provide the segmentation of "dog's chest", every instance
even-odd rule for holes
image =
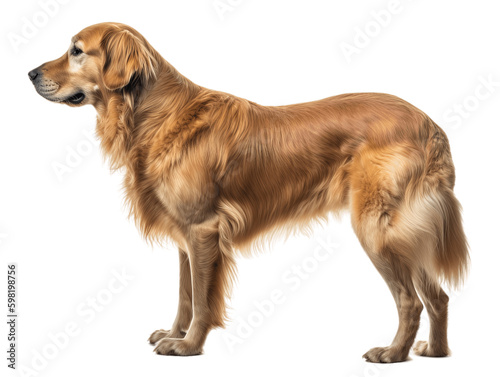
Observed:
[[[161,160],[147,159],[143,160],[135,158],[135,164],[127,166],[124,182],[125,195],[130,208],[131,213],[143,234],[147,237],[165,236],[171,238],[179,244],[183,243],[183,230],[193,224],[200,223],[213,216],[218,191],[212,176],[207,167],[202,161],[193,162],[189,159],[182,160],[173,167],[166,163],[166,159]]]

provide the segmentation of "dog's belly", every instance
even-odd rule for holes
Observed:
[[[289,232],[306,226],[313,220],[324,217],[330,212],[336,212],[347,207],[349,199],[349,187],[348,183],[350,158],[339,154],[330,160],[314,160],[314,156],[305,154],[298,159],[290,159],[288,163],[268,161],[250,167],[244,172],[240,171],[227,177],[221,184],[221,193],[218,203],[220,221],[226,221],[230,226],[224,227],[233,230],[232,238],[237,248],[245,248],[257,238],[269,232],[280,231]]]

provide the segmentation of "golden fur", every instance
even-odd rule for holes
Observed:
[[[430,315],[431,331],[429,342],[417,342],[415,353],[427,356],[449,355],[446,336],[448,298],[439,285],[444,281],[455,287],[463,280],[468,264],[468,247],[461,223],[460,206],[453,193],[455,177],[447,136],[425,113],[395,96],[374,93],[344,94],[309,103],[275,107],[263,106],[232,95],[200,87],[183,76],[154,50],[141,34],[124,24],[105,23],[88,27],[74,37],[69,50],[61,58],[44,64],[31,72],[30,77],[39,93],[47,99],[75,106],[90,104],[97,109],[97,133],[113,170],[123,168],[126,174],[124,186],[131,213],[145,238],[154,241],[172,240],[179,246],[180,268],[180,292],[178,313],[171,330],[154,332],[149,339],[159,354],[185,355],[200,354],[210,329],[224,325],[226,304],[235,274],[235,249],[245,253],[259,236],[281,229],[305,225],[332,212],[350,208],[353,227],[364,249],[387,283],[397,304],[400,325],[391,346],[372,348],[363,357],[372,362],[398,362],[406,359],[414,340],[423,306],[417,294],[421,297]]]

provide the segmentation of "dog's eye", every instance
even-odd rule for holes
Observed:
[[[80,49],[76,47],[73,47],[72,51],[71,49],[71,54],[72,56],[76,56],[80,55],[83,51]]]

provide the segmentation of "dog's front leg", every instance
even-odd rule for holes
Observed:
[[[149,340],[150,344],[154,344],[163,338],[184,338],[192,320],[192,298],[191,271],[189,258],[187,252],[179,248],[179,299],[177,315],[170,330],[158,330],[151,334]]]
[[[210,330],[216,327],[223,327],[226,313],[225,299],[230,293],[230,289],[235,270],[235,265],[231,249],[219,234],[219,220],[214,220],[203,224],[192,226],[189,232],[188,243],[189,248],[188,252],[191,271],[192,283],[193,317],[187,335],[182,339],[164,338],[159,341],[155,350],[158,354],[167,355],[194,355],[202,353],[204,343]]]

